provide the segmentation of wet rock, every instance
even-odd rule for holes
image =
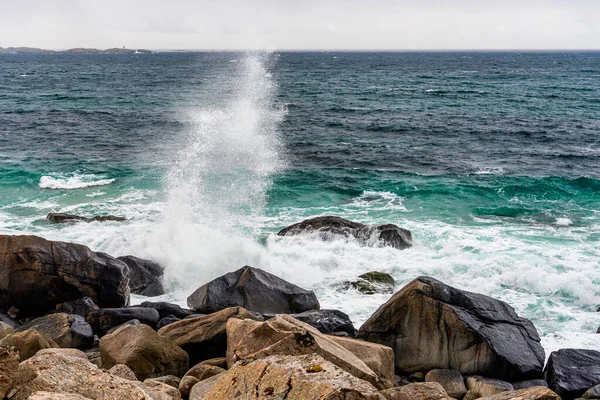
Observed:
[[[155,328],[159,320],[159,313],[155,309],[140,307],[128,307],[126,308],[105,308],[89,312],[87,316],[87,321],[92,327],[95,333],[101,336],[107,333],[110,329],[134,319],[139,321],[141,324],[145,324]]]
[[[456,399],[461,399],[466,395],[467,391],[462,374],[458,370],[436,369],[428,372],[425,376],[425,382],[436,382],[440,384],[448,395],[449,396]]]
[[[73,314],[81,316],[85,318],[90,311],[94,311],[100,309],[93,301],[90,297],[84,297],[79,299],[63,303],[57,304],[56,307],[56,311],[60,313]]]
[[[188,355],[180,348],[169,340],[158,335],[153,329],[146,325],[138,325],[136,326],[125,326],[112,333],[105,336],[100,340],[99,348],[103,368],[109,368],[117,364],[123,364],[129,367],[140,380],[168,375],[183,376],[189,367]]]
[[[345,290],[352,288],[364,294],[387,293],[394,293],[395,281],[390,274],[374,271],[360,275],[358,280],[345,282],[340,286]]]
[[[303,289],[263,270],[246,266],[238,270],[224,275],[204,285],[195,291],[187,300],[188,306],[202,313],[212,313],[228,307],[240,306],[250,311],[254,311],[263,314],[272,314],[285,313],[290,314],[319,309],[319,303],[314,292]]]
[[[26,360],[34,356],[39,350],[59,346],[46,338],[34,329],[30,329],[25,331],[12,334],[7,336],[0,341],[0,346],[7,346],[5,347],[13,346],[19,353],[21,361]]]
[[[492,396],[499,393],[509,391],[513,391],[514,387],[509,383],[504,381],[478,376],[471,376],[466,379],[466,384],[468,391],[465,399],[476,399],[482,397]]]
[[[55,223],[81,222],[102,222],[113,221],[120,222],[127,221],[127,218],[110,215],[104,216],[95,216],[90,218],[71,214],[61,213],[50,213],[46,216],[48,220]]]
[[[180,319],[173,316],[167,316],[169,317],[162,318],[158,323],[156,327],[156,329],[159,329],[170,324],[175,322],[180,321]]]
[[[134,372],[127,366],[123,364],[116,364],[110,368],[108,372],[113,375],[129,380],[136,381],[138,380]]]
[[[343,332],[347,333],[349,337],[354,337],[357,332],[348,315],[338,310],[312,310],[296,314],[290,314],[291,317],[308,324],[320,331],[321,333],[328,334]],[[262,316],[266,319],[273,318],[276,314],[265,314]]]
[[[305,399],[342,400],[349,399],[380,400],[380,395],[372,385],[355,377],[340,369],[333,364],[314,354],[301,356],[273,356],[247,363],[236,364],[233,368],[219,378],[204,396],[205,399],[218,400],[230,400],[242,398]],[[195,389],[199,382],[192,390],[191,399],[197,399]]]
[[[392,224],[378,225],[366,225],[341,218],[333,216],[323,216],[306,220],[283,229],[277,234],[280,236],[291,236],[310,233],[318,233],[322,240],[329,240],[340,236],[348,238],[355,238],[361,243],[366,245],[375,242],[402,250],[412,246],[412,234],[407,230]]]
[[[196,364],[203,360],[225,356],[227,347],[226,324],[230,318],[240,318],[263,321],[263,318],[259,315],[248,311],[240,307],[233,307],[208,315],[186,319],[167,325],[159,330],[159,335],[173,342],[187,352],[190,358],[190,364]]]
[[[66,348],[77,348],[81,349],[90,347],[94,341],[94,334],[90,325],[81,316],[62,313],[56,313],[37,318],[23,325],[15,331],[22,332],[32,328],[39,332],[47,338],[52,340],[61,347]]]
[[[381,392],[386,400],[451,400],[440,384],[433,382],[427,383],[411,383],[404,386],[388,389]]]
[[[460,290],[428,277],[419,277],[398,292],[372,316],[359,330],[358,338],[392,347],[395,353],[397,370],[409,373],[422,372],[434,369],[455,369],[464,374],[478,374],[510,381],[540,378],[545,357],[538,334],[530,321],[517,315],[512,307],[505,303],[487,296]]]
[[[131,293],[137,294],[150,297],[159,296],[165,293],[162,282],[163,281],[164,267],[154,262],[129,255],[127,256],[118,257],[117,259],[127,264],[130,269],[130,285]]]
[[[139,399],[170,400],[169,396],[156,391],[140,382],[124,379],[100,370],[84,358],[71,356],[57,352],[47,352],[42,354],[38,354],[20,364],[19,373],[15,381],[10,400],[26,400],[34,393],[41,391],[66,394],[79,394],[94,400],[124,400]]]
[[[227,355],[228,365],[232,366],[235,362],[240,361],[264,358],[273,355],[292,355],[317,354],[349,373],[372,384],[376,387],[382,389],[393,387],[393,355],[391,349],[380,346],[384,359],[377,360],[377,368],[381,375],[372,370],[358,355],[371,357],[377,354],[373,350],[373,344],[363,345],[361,341],[331,337],[324,335],[309,325],[294,319],[288,315],[281,314],[263,323],[250,320],[230,319],[227,324]],[[344,347],[337,341],[346,341]]]
[[[173,316],[179,319],[183,319],[192,315],[196,312],[192,310],[185,309],[175,304],[164,302],[144,302],[139,305],[139,307],[152,308],[158,311],[160,319],[166,318],[170,316]]]
[[[85,246],[72,243],[52,242],[39,237],[22,235],[16,236],[0,235],[0,308],[7,309],[14,306],[19,309],[20,316],[41,316],[54,309],[58,304],[88,296],[101,307],[121,307],[128,303],[129,297],[129,269],[126,264],[106,254],[94,252]]]
[[[14,333],[14,329],[9,325],[5,323],[0,321],[0,340],[9,335]]]
[[[481,400],[562,400],[556,393],[545,387],[538,387],[534,387],[513,391],[508,391],[497,394],[492,396],[479,398]]]
[[[600,352],[594,350],[572,349],[561,349],[550,354],[545,370],[546,378],[549,388],[551,389],[564,399],[573,399],[581,396],[591,387],[600,383]]]
[[[13,382],[16,376],[20,360],[18,351],[14,347],[6,346],[0,346],[0,398],[3,400],[13,385]]]

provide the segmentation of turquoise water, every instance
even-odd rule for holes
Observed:
[[[260,267],[317,292],[323,307],[342,309],[359,325],[390,295],[368,296],[336,289],[337,283],[371,270],[389,271],[402,286],[419,275],[430,275],[452,285],[503,299],[536,324],[547,350],[563,347],[598,347],[600,291],[600,144],[600,53],[278,53],[257,55],[233,53],[167,53],[144,55],[0,55],[0,231],[4,233],[34,233],[50,239],[73,241],[116,256],[132,254],[153,259],[167,266],[168,300],[184,304],[186,296],[207,280],[247,264]],[[330,213],[365,223],[395,223],[413,231],[416,246],[405,251],[376,247],[362,247],[351,241],[322,242],[310,237],[276,237],[276,231],[303,218]],[[93,215],[112,214],[126,216],[130,222],[52,225],[44,217],[49,211]]]

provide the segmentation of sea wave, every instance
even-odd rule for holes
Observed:
[[[41,177],[38,186],[45,189],[60,189],[64,190],[79,189],[90,187],[107,185],[112,183],[116,180],[113,178],[108,178],[91,174],[72,174],[71,176],[61,175],[57,177],[45,175]]]

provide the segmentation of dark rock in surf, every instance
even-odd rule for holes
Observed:
[[[338,335],[342,332],[347,334],[350,337],[355,337],[357,332],[348,315],[338,310],[314,310],[290,315],[290,316],[298,320],[308,324],[325,334],[332,334],[336,333]],[[263,316],[266,320],[275,316],[275,314],[264,314]]]
[[[263,314],[277,314],[281,313],[292,314],[312,310],[318,310],[320,306],[314,292],[303,289],[263,270],[246,266],[238,270],[224,275],[204,285],[195,291],[187,300],[188,306],[202,313],[212,313],[230,307],[242,307],[249,311],[253,311]]]
[[[160,318],[158,311],[152,308],[136,307],[129,307],[125,308],[105,308],[89,312],[87,316],[87,320],[93,328],[95,333],[101,336],[105,335],[109,330],[128,321],[136,319],[145,324],[155,328]]]
[[[46,216],[48,220],[54,223],[63,223],[83,221],[84,222],[104,222],[111,221],[120,222],[127,221],[127,218],[110,215],[104,216],[95,216],[91,218],[75,215],[63,213],[50,213]]]
[[[541,378],[545,357],[537,331],[530,321],[517,315],[512,307],[505,303],[487,296],[460,290],[428,277],[419,277],[398,292],[372,316],[359,330],[357,337],[394,348],[397,370],[407,373],[426,372],[435,369],[454,369],[469,375],[480,375],[510,381]]]
[[[93,344],[94,336],[91,326],[86,322],[82,316],[62,313],[54,313],[33,320],[16,329],[16,332],[22,332],[32,328],[39,332],[47,338],[52,340],[62,348],[76,348],[83,349],[88,348]]]
[[[117,259],[126,263],[130,269],[130,284],[131,293],[150,297],[159,296],[165,293],[162,282],[164,271],[164,267],[154,262],[136,257],[132,256],[123,256],[121,257],[117,257]]]
[[[87,247],[79,244],[49,241],[40,237],[20,235],[16,236],[0,235],[0,309],[8,309],[13,306],[19,309],[20,316],[41,316],[54,309],[58,304],[89,296],[99,307],[122,307],[129,302],[129,267],[124,263],[104,253],[94,252]]]
[[[572,349],[561,349],[550,354],[547,364],[545,368],[546,379],[550,388],[565,400],[581,397],[586,391],[595,385],[600,384],[600,352],[594,350]]]
[[[164,302],[144,302],[139,305],[139,307],[143,307],[156,309],[159,313],[161,319],[165,318],[169,316],[173,316],[179,319],[182,319],[192,315],[194,315],[194,311],[183,308],[175,304]]]
[[[392,247],[403,250],[412,246],[412,236],[411,232],[392,224],[378,225],[367,225],[347,220],[339,217],[331,216],[322,216],[317,218],[308,219],[283,229],[277,234],[280,236],[291,236],[309,233],[318,233],[323,240],[328,240],[338,236],[357,239],[361,244],[369,244],[373,239],[386,246]]]
[[[375,271],[360,275],[358,280],[344,282],[340,287],[345,290],[352,288],[364,294],[387,293],[393,293],[395,286],[395,280],[389,274]]]
[[[60,313],[73,314],[81,316],[85,318],[89,312],[94,310],[98,310],[99,308],[93,301],[90,297],[84,297],[79,299],[59,304],[56,305],[56,311]]]

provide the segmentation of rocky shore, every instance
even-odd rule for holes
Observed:
[[[265,271],[247,265],[205,284],[188,296],[188,309],[164,302],[147,302],[130,307],[130,292],[150,296],[163,294],[161,265],[132,256],[114,257],[77,244],[49,241],[36,236],[0,236],[0,399],[149,399],[318,399],[437,400],[464,399],[507,400],[600,399],[600,351],[562,348],[546,357],[534,325],[501,300],[451,287],[431,277],[418,277],[395,293],[357,330],[343,311],[322,309],[314,292],[299,287]],[[279,235],[316,233],[325,241],[332,235],[342,235],[372,246],[374,237],[378,244],[403,249],[412,245],[411,233],[394,225],[367,226],[333,217],[321,217],[285,228]],[[343,290],[390,293],[396,290],[393,278],[374,271],[345,284]]]

